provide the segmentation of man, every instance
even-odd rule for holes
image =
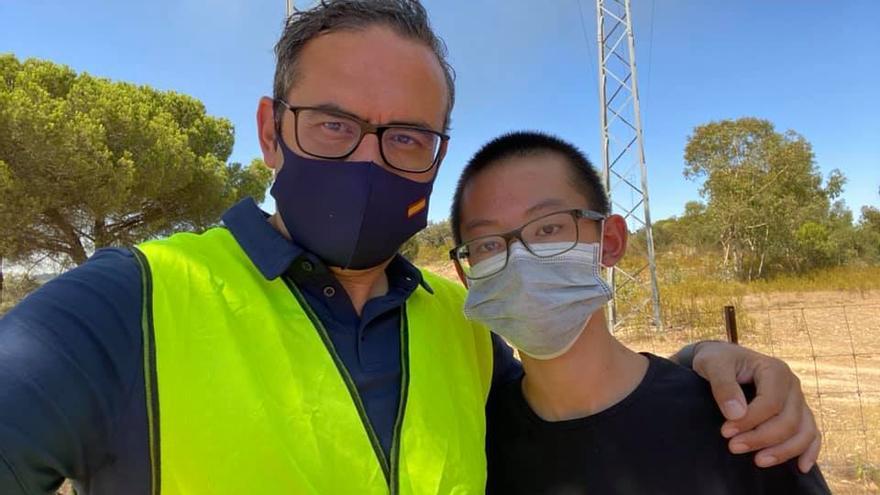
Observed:
[[[506,383],[522,374],[508,347],[462,316],[463,288],[417,269],[395,253],[400,244],[425,225],[430,189],[445,151],[454,90],[440,40],[431,32],[424,9],[416,0],[362,1],[329,1],[289,19],[278,45],[273,98],[262,98],[257,111],[259,137],[265,160],[278,174],[272,190],[279,211],[269,217],[247,200],[223,214],[224,227],[199,235],[182,234],[129,249],[102,250],[84,265],[43,286],[0,321],[0,494],[48,493],[65,477],[77,480],[80,494],[366,493],[477,493],[485,482],[484,406],[490,385]],[[750,451],[812,463],[818,453],[818,434],[795,377],[778,361],[722,344],[707,343],[698,347],[693,365],[712,379],[732,421],[726,433]],[[746,408],[735,379],[737,372],[754,374],[764,401]]]
[[[610,214],[610,205],[595,169],[579,149],[557,138],[540,133],[524,132],[503,135],[484,146],[465,167],[455,193],[451,219],[458,245],[451,251],[460,275],[469,288],[465,312],[519,349],[526,375],[498,388],[488,409],[488,492],[509,495],[570,494],[830,494],[818,467],[803,475],[794,461],[767,469],[757,468],[748,456],[731,454],[717,432],[724,420],[713,402],[709,386],[693,372],[657,356],[632,352],[608,332],[604,309],[612,294],[602,277],[600,266],[613,266],[625,255],[628,229],[622,216]]]

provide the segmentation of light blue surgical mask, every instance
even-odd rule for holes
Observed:
[[[464,311],[468,318],[483,323],[523,353],[537,359],[552,359],[566,353],[581,335],[593,314],[604,306],[612,297],[612,291],[600,275],[600,258],[601,248],[598,243],[580,243],[562,254],[542,258],[531,253],[517,241],[511,246],[507,266],[501,271],[490,277],[471,281]],[[506,252],[478,263],[472,267],[472,274],[492,272],[491,267],[505,261]],[[559,251],[559,246],[548,244],[531,246],[537,253]]]

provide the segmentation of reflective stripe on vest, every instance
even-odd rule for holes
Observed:
[[[226,229],[217,228],[200,235],[182,234],[140,245],[138,254],[145,280],[144,355],[149,414],[154,495],[241,494],[483,494],[485,481],[485,402],[491,381],[492,342],[485,328],[469,323],[462,315],[463,287],[428,273],[423,273],[434,294],[419,286],[407,301],[401,316],[402,388],[401,401],[390,459],[386,459],[351,380],[324,329],[292,282],[265,279]]]

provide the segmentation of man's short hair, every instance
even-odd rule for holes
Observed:
[[[336,31],[365,29],[372,26],[383,26],[389,28],[402,37],[422,43],[433,51],[443,69],[448,89],[448,101],[444,126],[444,130],[448,130],[454,99],[454,72],[447,60],[447,49],[445,43],[432,30],[426,10],[418,0],[321,0],[314,8],[293,13],[287,20],[281,37],[275,46],[276,66],[273,87],[273,95],[276,100],[284,98],[299,76],[297,62],[303,47],[311,40],[320,35]],[[283,114],[283,108],[276,105],[276,117]]]
[[[460,232],[462,195],[465,188],[471,180],[481,172],[498,164],[503,160],[514,157],[536,156],[546,153],[560,155],[568,166],[570,183],[586,199],[590,209],[607,215],[611,211],[609,201],[602,182],[596,170],[584,153],[575,146],[555,136],[535,131],[521,131],[502,135],[483,146],[470,160],[464,168],[457,184],[452,203],[450,219],[456,245],[462,241]]]

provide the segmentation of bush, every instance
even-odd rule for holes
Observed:
[[[38,288],[40,284],[37,280],[27,275],[16,275],[5,274],[3,289],[0,293],[0,315],[4,314],[30,293]]]

